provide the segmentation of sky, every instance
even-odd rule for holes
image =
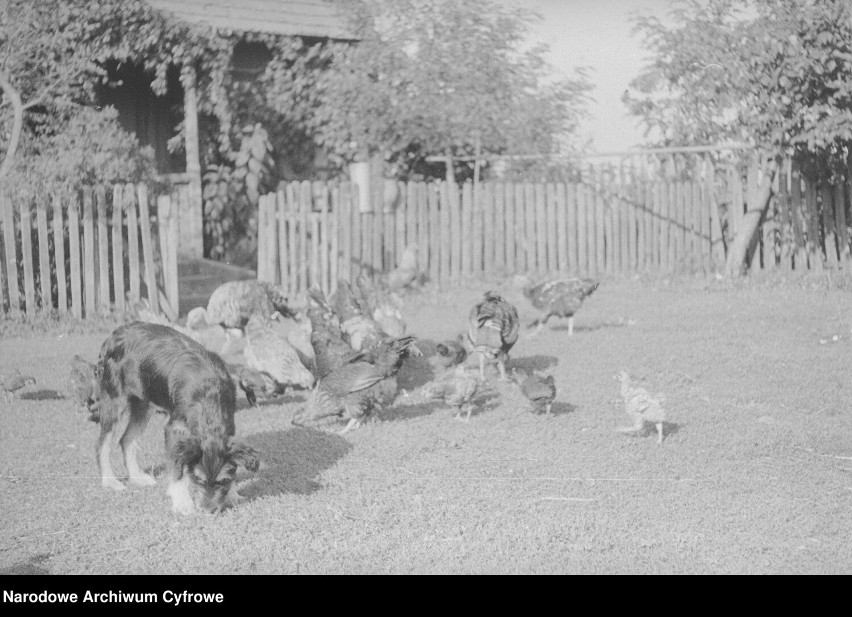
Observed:
[[[529,8],[541,14],[544,20],[534,23],[530,42],[547,44],[550,48],[548,59],[559,74],[568,75],[575,66],[588,66],[593,69],[588,76],[596,86],[591,95],[596,101],[590,105],[591,118],[581,125],[581,135],[593,139],[592,151],[603,152],[624,150],[641,145],[642,131],[635,118],[629,116],[621,98],[631,79],[637,75],[647,58],[639,38],[631,34],[632,25],[628,18],[635,12],[650,13],[663,18],[668,11],[668,0],[504,0],[505,4]]]

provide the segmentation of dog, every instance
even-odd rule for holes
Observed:
[[[185,335],[167,326],[133,321],[116,329],[102,344],[98,364],[101,400],[98,420],[101,432],[95,449],[103,487],[119,490],[127,488],[115,476],[110,463],[110,452],[114,436],[118,436],[131,483],[142,486],[155,485],[155,479],[139,467],[136,459],[138,443],[154,410],[168,415],[165,431],[165,446],[168,462],[168,491],[174,510],[182,515],[197,511],[216,513],[240,501],[234,482],[237,465],[253,472],[259,468],[258,455],[251,447],[234,440],[236,396],[235,385],[222,359]]]

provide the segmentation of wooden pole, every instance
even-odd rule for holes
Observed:
[[[6,261],[6,281],[8,292],[11,314],[17,314],[20,309],[20,295],[18,283],[16,238],[14,222],[14,211],[12,202],[6,193],[0,193],[0,207],[2,211],[3,221],[4,249]]]
[[[126,184],[124,190],[124,209],[126,213],[127,222],[129,289],[129,295],[131,303],[139,302],[140,296],[140,284],[141,280],[139,252],[138,216],[136,204],[136,187],[132,184]]]
[[[187,190],[187,202],[179,213],[180,229],[180,243],[179,252],[182,257],[199,258],[203,256],[203,213],[199,140],[196,72],[193,67],[183,66],[181,80],[184,90],[184,126],[186,165],[186,172],[189,179]]]
[[[154,251],[147,188],[145,184],[139,184],[137,188],[137,196],[139,211],[140,228],[142,241],[143,257],[145,264],[145,276],[147,297],[150,309],[155,313],[159,313],[159,299],[156,275],[156,267],[154,259]]]
[[[50,263],[47,215],[47,206],[41,198],[37,204],[38,250],[39,248],[39,270],[40,292],[41,307],[42,311],[50,311],[53,306],[51,283],[51,274]]]
[[[125,307],[124,263],[123,236],[123,188],[121,184],[114,185],[112,217],[112,254],[113,286],[115,299],[114,304],[117,310],[123,312]]]
[[[61,195],[57,192],[52,194],[53,217],[52,221],[54,242],[54,254],[56,270],[57,288],[57,304],[60,315],[68,312],[68,296],[66,270],[65,255],[64,224]]]

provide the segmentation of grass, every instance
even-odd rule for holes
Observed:
[[[106,332],[0,340],[0,369],[15,366],[39,379],[36,389],[0,409],[0,572],[111,573],[852,573],[852,380],[852,295],[844,285],[813,278],[787,281],[765,278],[744,285],[694,279],[606,280],[577,316],[574,337],[556,320],[540,336],[520,338],[509,366],[545,368],[555,375],[559,389],[554,418],[531,415],[516,390],[499,382],[485,394],[469,425],[453,420],[451,409],[403,396],[384,419],[341,437],[323,430],[291,427],[290,418],[305,396],[298,392],[272,404],[237,412],[237,433],[260,451],[265,464],[257,475],[239,475],[246,503],[221,515],[181,517],[172,514],[162,478],[157,487],[117,493],[100,488],[93,452],[97,430],[62,397],[66,363],[76,352],[94,358]],[[468,310],[486,287],[480,285],[409,297],[404,311],[413,334],[438,341],[464,329]],[[616,434],[613,427],[626,423],[613,374],[622,367],[666,397],[670,420],[665,441]],[[148,428],[142,460],[155,468],[163,461],[161,420]],[[497,288],[519,308],[524,323],[536,317],[531,307],[508,281]],[[401,381],[410,388],[423,378],[409,366]]]

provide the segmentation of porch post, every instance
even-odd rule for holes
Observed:
[[[194,68],[185,65],[182,72],[182,83],[184,91],[184,121],[186,164],[186,173],[188,177],[188,195],[184,206],[179,212],[179,234],[178,255],[183,258],[201,258],[203,254],[203,227],[201,173],[199,147],[196,73]]]

